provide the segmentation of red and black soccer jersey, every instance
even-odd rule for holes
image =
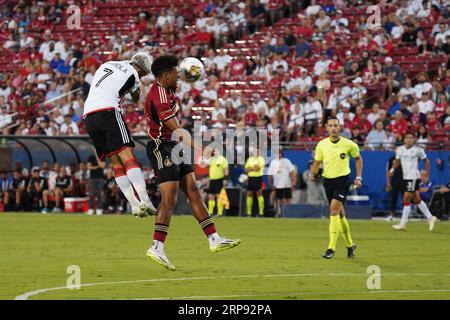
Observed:
[[[148,133],[151,139],[165,141],[171,141],[172,131],[163,122],[177,116],[180,114],[180,105],[179,100],[173,91],[166,89],[156,82],[151,87],[148,93],[145,108],[145,113],[148,125]]]

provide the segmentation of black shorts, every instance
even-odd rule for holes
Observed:
[[[124,121],[121,113],[117,109],[112,110],[107,110],[91,113],[85,119],[86,128],[100,159],[102,159],[106,156],[111,156],[118,153],[127,147],[136,147],[128,128]]]
[[[208,190],[208,194],[212,194],[216,195],[219,194],[223,187],[223,179],[213,179],[215,180],[210,180]]]
[[[248,183],[247,190],[250,191],[261,191],[262,189],[262,176],[260,177],[249,177],[248,179]]]
[[[343,176],[331,179],[324,178],[324,186],[329,203],[334,199],[341,202],[345,205],[347,195],[351,184],[350,175],[346,175],[348,176]]]
[[[279,189],[275,189],[276,197],[276,199],[292,199],[292,189],[290,188],[281,188]]]
[[[418,190],[419,190],[420,179],[416,179],[406,180],[404,178],[403,183],[403,191],[406,192],[413,193]]]
[[[172,156],[172,151],[179,143],[171,142],[157,142],[150,140],[147,145],[146,151],[152,167],[154,169],[157,176],[156,182],[159,184],[170,181],[179,181],[183,177],[192,172],[194,172],[194,168],[192,164],[186,163],[183,162],[183,156],[182,151],[176,152]]]

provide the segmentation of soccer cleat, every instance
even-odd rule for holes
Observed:
[[[139,207],[139,212],[137,216],[138,216],[142,218],[146,217],[150,215],[156,215],[157,210],[153,205],[151,202],[147,203],[142,202],[140,206]]]
[[[48,214],[49,212],[48,208],[43,208],[41,211],[42,214]]]
[[[326,249],[328,250],[323,254],[323,258],[327,259],[331,259],[334,255],[335,251],[334,253],[334,250],[330,249]]]
[[[61,211],[61,209],[57,207],[53,208],[52,212],[55,213],[60,213]]]
[[[241,243],[241,240],[239,239],[234,240],[222,238],[218,239],[214,242],[215,243],[210,244],[210,251],[214,253],[216,253],[229,249],[233,248],[237,246]]]
[[[394,230],[399,230],[406,231],[406,226],[402,224],[396,224],[398,225],[393,225],[392,228],[396,229]]]
[[[103,210],[99,209],[96,210],[96,215],[103,215]]]
[[[350,259],[355,257],[356,256],[355,253],[356,247],[357,249],[356,243],[355,243],[351,246],[353,247],[347,248],[348,252],[347,258],[351,258]]]
[[[429,231],[431,232],[434,228],[435,224],[438,220],[436,216],[432,216],[431,220],[429,222]]]
[[[90,209],[87,211],[87,215],[93,215],[94,214],[94,210],[92,209]]]
[[[149,260],[152,260],[171,271],[175,271],[176,269],[174,265],[170,262],[164,252],[165,251],[158,250],[153,247],[153,246],[147,251],[146,255]]]

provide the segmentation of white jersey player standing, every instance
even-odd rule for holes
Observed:
[[[135,145],[130,132],[123,119],[121,105],[126,94],[130,93],[134,102],[138,101],[141,91],[140,78],[151,72],[151,56],[141,52],[134,55],[130,61],[110,61],[101,65],[95,74],[84,107],[83,117],[85,121],[87,131],[94,145],[99,158],[109,157],[112,162],[115,180],[132,207],[132,214],[142,217],[157,213],[148,196],[144,176],[133,150]],[[139,201],[135,196],[135,190],[139,197]]]
[[[406,133],[404,140],[405,144],[397,149],[393,168],[391,170],[391,174],[401,164],[403,172],[403,184],[404,192],[402,218],[400,223],[392,227],[397,230],[406,230],[406,226],[411,209],[411,204],[416,204],[419,209],[427,218],[429,225],[429,231],[433,230],[437,218],[431,214],[425,202],[420,198],[419,189],[420,178],[419,167],[419,160],[425,161],[425,168],[427,178],[430,172],[430,162],[423,148],[415,146],[415,136],[411,133]]]

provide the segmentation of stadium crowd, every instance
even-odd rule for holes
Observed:
[[[202,58],[208,77],[194,84],[181,83],[178,93],[183,102],[182,124],[190,128],[194,119],[202,119],[208,128],[225,128],[231,126],[264,127],[281,130],[282,140],[292,142],[323,136],[322,122],[331,114],[337,115],[343,125],[343,135],[371,149],[391,149],[409,129],[416,130],[420,143],[448,140],[450,121],[450,72],[447,59],[450,51],[449,2],[440,0],[401,0],[381,1],[379,5],[382,10],[380,27],[372,28],[367,15],[352,16],[350,11],[365,9],[372,1],[269,1],[252,0],[248,1],[208,1],[196,3],[194,10],[190,10],[187,1],[184,6],[167,5],[158,12],[149,13],[145,7],[139,8],[128,33],[112,30],[109,37],[97,38],[90,36],[68,40],[67,33],[57,31],[65,28],[66,9],[70,1],[22,1],[0,5],[0,44],[15,67],[0,71],[0,128],[3,134],[27,135],[40,134],[51,136],[85,134],[85,128],[80,116],[95,70],[103,61],[128,59],[137,49],[144,49],[154,56],[166,52]],[[124,101],[124,118],[135,135],[145,135],[143,108],[144,94],[137,106]],[[118,1],[71,1],[81,6],[82,24],[102,14],[101,7],[115,5]],[[399,52],[412,52],[410,64],[438,61],[430,68],[405,70]],[[260,84],[257,90],[240,89],[239,83],[250,83],[256,79]],[[239,45],[239,39],[246,39],[246,45],[256,44],[255,50]],[[290,17],[275,21],[274,11]],[[151,76],[143,81],[147,89],[153,80]],[[294,14],[289,10],[295,3],[299,10]]]

